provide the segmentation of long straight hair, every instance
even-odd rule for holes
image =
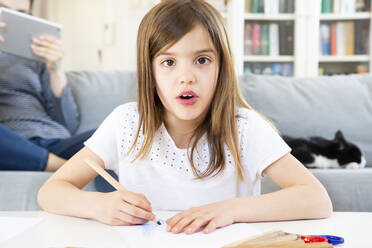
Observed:
[[[236,121],[238,107],[251,108],[242,97],[238,85],[233,63],[231,50],[226,30],[221,15],[209,4],[201,0],[165,0],[158,4],[147,13],[141,22],[138,33],[137,42],[137,63],[138,85],[137,97],[139,117],[139,124],[135,140],[128,153],[133,152],[142,128],[144,138],[141,148],[133,160],[145,158],[150,151],[156,132],[164,120],[165,111],[156,91],[156,82],[152,68],[152,62],[159,52],[174,44],[197,25],[202,25],[207,31],[217,51],[219,62],[219,70],[215,92],[205,118],[195,130],[190,140],[194,140],[189,157],[194,175],[199,179],[216,175],[224,170],[226,161],[224,147],[225,143],[231,153],[235,163],[237,177],[243,181],[243,170],[240,158]],[[196,150],[197,143],[205,133],[207,138],[210,152],[210,161],[206,170],[200,172],[194,167],[193,155]]]

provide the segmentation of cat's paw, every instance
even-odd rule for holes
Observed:
[[[360,167],[358,163],[352,162],[354,163],[350,163],[345,166],[346,169],[359,169]]]
[[[364,167],[361,167],[361,165],[355,162],[351,163],[350,163],[345,166],[346,169],[359,169]]]
[[[346,165],[345,168],[348,169],[360,169],[365,167],[366,165],[366,158],[365,160],[364,156],[362,156],[361,161],[360,163],[353,162]]]

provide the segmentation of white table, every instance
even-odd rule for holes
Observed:
[[[125,238],[110,226],[102,224],[96,221],[65,216],[51,214],[41,211],[18,212],[4,211],[0,213],[0,221],[2,217],[42,217],[43,221],[15,237],[8,240],[0,244],[0,248],[13,248],[26,247],[31,248],[35,247],[40,248],[59,248],[66,247],[103,248],[111,248],[125,247]],[[344,237],[346,243],[340,247],[357,248],[363,248],[372,247],[372,243],[370,240],[372,237],[372,213],[354,212],[335,212],[330,218],[319,220],[291,221],[259,223],[250,223],[253,227],[263,232],[272,229],[280,229],[287,232],[306,234],[328,234]]]

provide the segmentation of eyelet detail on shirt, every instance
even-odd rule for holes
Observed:
[[[189,158],[191,154],[191,149],[178,149],[173,142],[163,124],[159,129],[155,134],[153,143],[148,156],[146,159],[149,166],[160,167],[166,169],[175,171],[189,178],[195,178]],[[136,105],[135,107],[126,109],[126,113],[122,117],[122,123],[123,129],[120,133],[121,137],[118,137],[118,141],[120,142],[120,146],[119,146],[121,157],[130,156],[125,160],[132,161],[138,153],[142,145],[144,137],[141,129],[133,152],[128,155],[128,152],[132,145],[136,136],[138,125],[138,111]],[[202,136],[193,153],[193,161],[197,172],[200,173],[204,172],[208,168],[210,161],[210,154],[206,136]],[[226,146],[225,148],[226,164],[230,168],[234,163],[232,156]],[[239,121],[240,125],[245,125],[244,121]]]

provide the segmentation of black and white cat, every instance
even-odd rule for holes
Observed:
[[[321,137],[310,137],[309,139],[299,138],[294,138],[287,136],[283,136],[283,138],[292,149],[291,153],[295,157],[308,168],[344,168],[351,169],[364,168],[366,164],[366,161],[360,150],[356,145],[346,141],[341,131],[337,131],[333,140],[329,140]]]

